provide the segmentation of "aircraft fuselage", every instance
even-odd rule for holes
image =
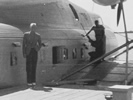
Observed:
[[[91,46],[91,43],[89,43],[87,37],[80,36],[82,34],[86,34],[89,30],[94,24],[94,20],[101,20],[101,17],[95,14],[88,12],[66,0],[53,0],[49,1],[41,0],[31,3],[30,2],[26,3],[22,1],[18,1],[10,2],[8,0],[4,1],[0,1],[4,4],[11,4],[9,5],[0,5],[0,22],[5,24],[1,24],[0,30],[2,30],[0,33],[0,46],[3,48],[0,48],[1,56],[0,70],[2,75],[0,75],[0,87],[7,86],[12,86],[17,85],[26,84],[26,79],[25,60],[22,53],[22,43],[23,33],[29,30],[29,24],[33,22],[37,24],[37,31],[41,36],[42,42],[47,44],[47,47],[42,47],[38,54],[38,61],[36,79],[37,77],[37,83],[40,84],[47,82],[55,81],[59,79],[69,71],[72,67],[76,67],[77,64],[83,66],[83,62],[90,59],[89,52],[95,51],[95,48]],[[107,41],[106,46],[106,52],[110,51],[117,47],[117,41],[114,34],[110,29],[105,26],[106,40]],[[93,31],[90,35],[95,41],[95,35]],[[88,43],[88,49],[85,48],[83,44]]]

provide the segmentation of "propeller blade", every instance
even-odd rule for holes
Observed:
[[[122,8],[122,3],[121,1],[118,5],[117,14],[117,26],[118,26],[121,14]]]

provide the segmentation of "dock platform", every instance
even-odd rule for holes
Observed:
[[[103,64],[102,64],[98,67],[96,67],[85,77],[90,78],[94,78],[96,79],[100,77],[101,80],[102,78],[102,81],[97,83],[97,85],[89,86],[90,85],[78,84],[65,84],[57,86],[49,87],[45,85],[46,86],[38,85],[33,88],[33,89],[26,86],[22,86],[5,89],[0,90],[0,100],[106,100],[105,97],[105,95],[111,95],[113,94],[111,91],[107,90],[108,86],[112,86],[120,83],[123,82],[125,74],[125,70],[126,66],[125,67],[125,62],[121,64],[115,64],[117,65],[112,67],[110,63],[109,62],[105,62],[104,65],[106,64],[108,66],[103,66]],[[132,84],[131,83],[131,87],[133,84],[132,78],[133,74],[133,62],[129,62],[128,71],[128,79],[130,79]],[[109,72],[105,71],[105,70],[109,68],[110,68]],[[103,76],[103,71],[106,72]],[[117,82],[119,78],[120,82]],[[112,77],[113,76],[115,77]],[[133,96],[133,93],[132,94]]]
[[[98,90],[94,89],[94,90],[89,87],[85,86],[74,86],[69,85],[69,86],[53,87],[49,87],[37,86],[33,89],[24,87],[18,87],[7,89],[0,91],[0,100],[106,100],[105,98],[105,94],[111,94],[111,92],[109,91]]]

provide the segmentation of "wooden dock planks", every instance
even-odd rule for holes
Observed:
[[[32,90],[34,89],[29,89],[29,88],[24,90],[20,90],[16,92],[1,96],[0,95],[0,100],[105,100],[104,95],[105,94],[110,93],[112,92],[107,91],[95,90],[79,88],[71,88],[51,87],[53,88],[49,87],[36,87],[36,89]]]

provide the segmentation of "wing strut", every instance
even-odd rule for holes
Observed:
[[[124,24],[125,34],[126,38],[125,36],[126,40],[126,44],[127,43],[129,42],[128,37],[126,24],[125,15],[123,4],[124,0],[120,0],[122,1],[118,4],[121,6],[121,10],[123,15],[123,20]],[[126,66],[125,75],[126,73],[125,78],[125,85],[127,85],[128,81],[128,60],[129,48],[129,44],[127,44],[126,47],[127,51],[126,52]]]

